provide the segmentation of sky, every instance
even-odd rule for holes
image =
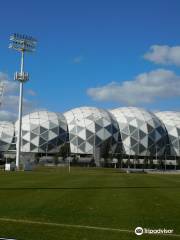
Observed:
[[[179,29],[180,17],[180,0],[174,0],[84,0],[45,0],[32,1],[20,0],[1,0],[0,27],[0,81],[5,83],[5,90],[0,111],[0,119],[11,119],[16,118],[18,102],[18,84],[13,79],[13,73],[20,70],[20,54],[8,48],[10,34],[15,32],[30,35],[38,40],[36,52],[32,54],[25,54],[25,69],[30,75],[30,80],[24,85],[24,113],[40,109],[46,109],[50,111],[64,112],[73,108],[83,106],[92,106],[110,109],[123,106],[132,106],[143,107],[154,111],[167,110],[180,110],[180,33]]]

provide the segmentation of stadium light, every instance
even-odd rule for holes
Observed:
[[[24,83],[29,80],[29,74],[26,72],[24,72],[24,53],[27,52],[34,52],[36,47],[37,42],[36,39],[35,39],[30,36],[14,33],[14,34],[10,36],[10,43],[9,48],[11,48],[21,53],[21,63],[20,72],[16,72],[13,79],[19,81],[20,85],[19,99],[19,103],[18,122],[18,132],[17,136],[16,155],[16,165],[17,171],[19,168],[20,159],[21,147],[21,135],[22,115],[23,95],[23,83]]]

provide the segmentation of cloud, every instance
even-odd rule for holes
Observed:
[[[0,83],[4,85],[4,94],[7,94],[16,92],[18,90],[18,86],[17,82],[13,81],[10,81],[9,77],[6,73],[0,72]]]
[[[100,101],[111,101],[120,103],[124,103],[130,105],[147,104],[163,99],[175,97],[180,97],[180,76],[177,76],[173,71],[162,69],[159,69],[146,73],[139,74],[134,80],[129,81],[125,81],[121,83],[113,82],[107,85],[101,87],[93,88],[89,88],[86,93],[95,100]]]
[[[84,59],[83,56],[78,56],[74,58],[73,61],[75,64],[80,64],[83,60]]]
[[[15,121],[17,118],[17,114],[14,113],[9,111],[1,110],[0,111],[0,121]]]
[[[32,96],[36,96],[37,95],[35,91],[31,89],[28,89],[27,92],[28,95]]]
[[[180,66],[180,46],[168,47],[170,46],[164,45],[153,45],[150,47],[150,51],[145,54],[144,57],[145,59],[155,63],[158,64],[171,65],[175,65]]]
[[[17,118],[18,109],[19,101],[19,86],[18,82],[12,81],[6,73],[0,72],[0,85],[4,84],[3,85],[4,87],[4,91],[2,99],[0,99],[1,100],[2,100],[0,107],[0,120],[15,121]],[[23,101],[23,113],[26,113],[34,110],[36,105],[36,103],[26,98],[24,98]],[[32,92],[34,95],[34,91],[30,89],[31,90],[27,90],[27,93],[33,97]],[[1,97],[1,93],[0,95]]]

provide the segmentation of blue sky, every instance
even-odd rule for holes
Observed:
[[[130,0],[93,0],[89,1],[75,0],[60,0],[32,1],[21,0],[13,1],[7,0],[1,2],[0,27],[0,72],[7,75],[10,81],[13,77],[13,73],[19,69],[19,62],[18,53],[8,49],[9,37],[11,33],[16,32],[29,34],[38,39],[37,53],[26,56],[25,61],[25,69],[29,72],[31,77],[29,82],[25,86],[25,98],[34,103],[38,108],[45,108],[52,111],[58,111],[63,112],[72,108],[84,105],[101,107],[106,108],[114,108],[120,106],[135,105],[157,110],[175,110],[179,109],[179,105],[180,95],[171,88],[169,90],[168,97],[166,97],[166,88],[160,91],[160,96],[156,96],[159,92],[151,94],[147,102],[144,96],[141,101],[143,90],[138,95],[126,96],[113,98],[114,90],[120,89],[116,94],[122,94],[125,89],[123,85],[125,81],[130,81],[131,91],[134,86],[134,81],[141,73],[148,73],[145,95],[149,93],[148,85],[154,75],[149,73],[160,74],[162,83],[167,80],[168,76],[173,78],[173,86],[179,86],[180,78],[180,63],[179,65],[180,54],[179,47],[176,52],[175,62],[173,57],[168,55],[172,47],[176,47],[180,46],[180,33],[179,29],[180,17],[180,1],[176,0]],[[155,58],[147,57],[146,59],[142,56],[151,50],[149,48],[154,45],[163,46],[168,46],[168,53],[164,56],[165,60],[158,61],[156,57],[160,50],[158,49]],[[109,95],[108,89],[113,83],[112,94]],[[136,87],[140,86],[135,83]],[[131,98],[130,102],[127,98]]]

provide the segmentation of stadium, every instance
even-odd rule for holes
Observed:
[[[175,169],[179,166],[180,152],[180,112],[159,112],[155,113],[141,108],[131,107],[124,107],[108,110],[92,107],[79,107],[63,113],[65,114],[46,111],[37,111],[24,115],[22,119],[21,157],[21,161],[28,159],[33,162],[52,163],[54,160],[57,164],[65,162],[70,158],[70,162],[82,165],[105,166],[113,166],[117,164],[121,167],[130,167],[135,168],[141,167],[146,168],[167,167],[171,169]],[[14,123],[10,122],[0,122],[0,142],[1,162],[8,160],[13,161],[15,158],[18,121]]]

